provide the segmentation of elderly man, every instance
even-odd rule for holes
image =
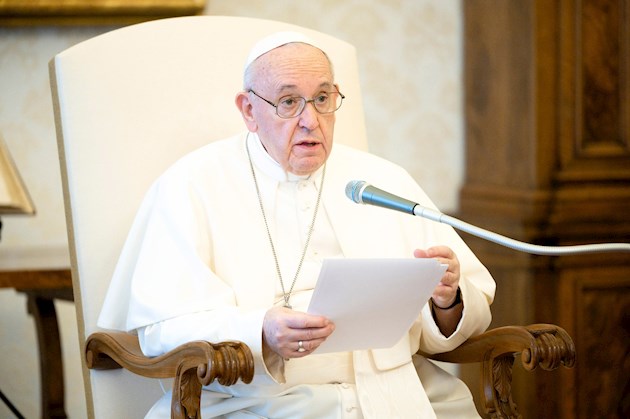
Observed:
[[[326,54],[302,34],[285,32],[271,35],[255,45],[246,62],[243,91],[236,95],[236,105],[242,116],[248,132],[206,146],[181,159],[156,181],[144,200],[122,254],[98,324],[112,329],[114,312],[120,310],[115,287],[130,281],[132,292],[126,314],[126,329],[137,331],[143,351],[153,357],[190,340],[241,340],[251,348],[255,359],[254,382],[225,387],[215,383],[204,389],[202,400],[203,417],[344,418],[477,417],[470,393],[463,383],[415,353],[420,349],[429,353],[452,350],[469,337],[485,330],[491,320],[489,306],[494,294],[494,282],[487,271],[450,227],[376,208],[356,206],[340,194],[348,180],[378,173],[382,185],[432,207],[431,201],[404,170],[376,156],[333,143],[335,113],[341,106],[344,97],[334,79],[333,67]],[[449,268],[407,334],[391,348],[320,354],[312,352],[336,330],[330,319],[305,313],[324,258],[435,258]],[[148,417],[169,416],[170,398],[168,394],[150,410]]]

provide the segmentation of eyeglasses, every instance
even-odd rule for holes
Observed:
[[[333,113],[340,108],[345,97],[341,92],[320,92],[317,96],[312,99],[308,100],[300,96],[284,96],[279,99],[277,105],[259,95],[252,88],[248,92],[252,93],[256,96],[275,108],[278,116],[285,119],[293,118],[301,115],[308,102],[312,103],[315,109],[321,114],[326,114]]]

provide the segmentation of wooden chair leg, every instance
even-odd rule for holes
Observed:
[[[523,368],[527,371],[532,371],[538,367],[550,371],[562,366],[569,368],[575,366],[575,348],[572,340],[565,330],[554,325],[538,324],[527,326],[527,336],[522,336],[527,344],[520,352],[520,357]],[[482,395],[485,411],[492,419],[518,419],[522,418],[512,398],[511,389],[513,365],[517,352],[510,352],[499,355],[490,351],[485,354],[485,358],[482,364],[482,384],[483,388]]]
[[[522,417],[518,411],[516,403],[512,399],[511,385],[514,360],[514,355],[507,355],[487,360],[482,363],[482,372],[483,400],[482,400],[485,412],[491,419],[519,419]]]
[[[186,362],[182,362],[178,368],[177,375],[173,384],[173,389],[171,409],[173,419],[200,419],[200,401],[202,386],[197,373],[197,366],[191,368]]]

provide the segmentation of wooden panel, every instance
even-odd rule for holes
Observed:
[[[476,146],[468,148],[466,158],[467,167],[475,166],[475,170],[467,172],[467,179],[470,184],[508,185],[526,189],[534,182],[535,175],[529,162],[533,151],[528,145],[533,134],[530,123],[532,108],[529,104],[533,81],[531,72],[519,70],[530,66],[532,23],[531,7],[525,2],[504,2],[475,0],[463,2],[466,19],[464,30],[466,43],[465,58],[466,66],[465,79],[466,93],[467,138]],[[521,36],[506,36],[507,33],[517,33]],[[487,119],[492,119],[495,123],[487,124]]]
[[[529,1],[471,0],[463,2],[465,25],[465,53],[466,169],[458,216],[464,220],[523,241],[551,245],[630,241],[630,64],[630,2],[626,0],[533,0]],[[528,374],[515,367],[514,397],[524,417],[582,418],[599,417],[630,417],[628,356],[630,352],[628,305],[630,301],[630,259],[627,254],[606,254],[557,258],[525,255],[464,235],[466,241],[498,281],[492,326],[541,322],[555,323],[566,329],[576,342],[578,360],[575,369]],[[474,383],[474,371],[466,370],[466,383]]]
[[[580,114],[582,122],[582,134],[578,143],[578,148],[584,156],[595,155],[600,153],[623,154],[628,152],[627,136],[624,132],[622,105],[627,105],[627,91],[623,89],[628,75],[622,59],[622,50],[626,41],[623,37],[621,23],[623,2],[618,0],[586,0],[581,3],[581,8],[578,12],[581,17],[579,35],[579,50],[581,58],[579,65],[582,76],[582,93]]]
[[[561,181],[581,181],[588,179],[599,181],[630,181],[630,28],[630,2],[621,0],[563,0],[560,24],[562,30],[559,54],[562,64],[561,102],[563,118],[560,127],[560,140],[562,144],[561,169],[558,176]]]
[[[576,285],[577,297],[577,332],[574,338],[579,354],[580,363],[588,364],[588,368],[577,368],[577,410],[579,418],[587,418],[600,417],[605,418],[628,417],[630,400],[630,275],[618,269],[592,269],[579,272]]]

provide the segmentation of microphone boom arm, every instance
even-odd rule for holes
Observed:
[[[608,243],[562,246],[548,246],[536,245],[509,238],[504,236],[481,228],[462,221],[458,219],[428,208],[416,204],[413,210],[413,214],[418,216],[449,225],[457,229],[478,237],[501,245],[516,250],[532,254],[558,256],[591,253],[613,252],[617,251],[626,252],[630,252],[630,244],[626,243]]]
[[[347,184],[345,192],[347,197],[356,203],[373,205],[406,213],[449,225],[457,229],[478,237],[512,249],[532,254],[557,256],[590,253],[613,252],[630,252],[630,243],[607,243],[565,246],[546,246],[530,244],[506,237],[462,221],[387,192],[368,184],[363,181],[354,180]]]

